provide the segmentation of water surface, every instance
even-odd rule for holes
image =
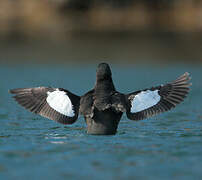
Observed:
[[[81,95],[93,87],[95,79],[95,66],[78,66],[74,65],[63,67],[27,66],[21,67],[0,67],[0,174],[0,179],[65,179],[165,179],[202,179],[202,109],[201,95],[202,85],[201,80],[202,74],[201,67],[178,66],[174,68],[170,66],[162,68],[154,67],[119,66],[115,65],[112,67],[114,83],[119,91],[127,93],[167,82],[174,79],[179,75],[187,71],[191,72],[193,85],[190,95],[182,104],[172,111],[144,120],[136,122],[127,119],[124,114],[120,123],[117,135],[113,136],[94,136],[86,134],[86,126],[83,117],[79,117],[78,121],[74,124],[69,126],[65,126],[26,111],[15,103],[8,93],[8,89],[22,87],[31,87],[44,86],[63,87],[79,95]]]

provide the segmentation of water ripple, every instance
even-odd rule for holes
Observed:
[[[190,69],[190,67],[176,69],[170,68],[166,68],[162,71],[169,74],[173,73],[177,75],[188,69],[193,73],[193,85],[191,93],[185,101],[175,109],[167,113],[141,121],[132,121],[127,119],[124,114],[119,126],[118,133],[114,136],[94,136],[86,134],[86,126],[83,118],[79,117],[78,121],[74,124],[65,126],[28,112],[18,106],[11,98],[7,90],[14,87],[29,87],[47,83],[48,82],[56,87],[72,88],[68,90],[83,95],[83,91],[90,88],[85,81],[81,80],[79,74],[75,77],[75,70],[67,67],[53,68],[52,69],[39,67],[35,68],[20,68],[3,69],[0,77],[9,77],[8,83],[4,82],[4,86],[1,86],[0,101],[5,103],[0,105],[0,179],[85,179],[149,179],[190,179],[202,179],[202,113],[201,106],[202,102],[200,97],[202,86],[200,78],[202,75],[201,69]],[[137,89],[151,83],[151,74],[159,82],[165,82],[165,76],[155,76],[156,69],[150,68],[149,69],[129,68],[121,76],[114,76],[115,80],[126,93],[130,89]],[[60,72],[64,72],[62,77],[72,77],[70,78],[64,78],[62,84],[59,80],[61,79]],[[139,77],[132,80],[135,82],[127,81],[129,73],[131,77]],[[82,67],[78,72],[85,74],[86,70]],[[139,75],[145,73],[149,76],[145,78]],[[93,77],[89,76],[88,81],[94,81]],[[19,76],[10,76],[15,72]],[[74,78],[81,83],[76,84]],[[123,69],[118,69],[117,72],[123,71]],[[90,69],[93,73],[95,69]]]

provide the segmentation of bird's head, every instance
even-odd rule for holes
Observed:
[[[111,78],[112,72],[111,74],[111,70],[108,64],[106,63],[100,63],[98,66],[96,73],[96,76],[98,80]]]

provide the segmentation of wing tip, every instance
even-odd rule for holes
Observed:
[[[12,94],[16,94],[17,90],[18,89],[10,89],[9,88],[8,93]]]
[[[191,77],[189,72],[185,72],[184,74],[180,76],[175,80],[170,83],[176,86],[186,86],[188,88],[193,84],[189,82],[192,78],[193,77]]]
[[[12,94],[18,94],[27,92],[27,91],[31,89],[29,88],[16,88],[14,89],[9,89],[8,92]]]
[[[187,82],[191,80],[192,78],[192,77],[189,72],[186,72],[184,73],[187,78]],[[193,83],[190,83],[190,87],[192,84]]]

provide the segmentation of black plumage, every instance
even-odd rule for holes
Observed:
[[[167,111],[175,107],[176,107],[176,105],[182,102],[187,95],[189,91],[189,86],[191,85],[188,81],[190,80],[189,73],[186,72],[186,73],[181,76],[174,81],[160,86],[150,88],[152,89],[147,89],[140,91],[134,92],[127,95],[125,96],[127,97],[129,106],[131,107],[131,105],[130,101],[138,94],[143,91],[149,90],[153,91],[158,90],[158,94],[160,95],[160,101],[155,105],[149,108],[136,113],[131,113],[130,110],[127,110],[127,117],[132,120],[141,120],[150,117],[159,113]]]
[[[112,78],[112,74],[109,65],[105,63],[100,63],[96,72],[96,82],[94,88],[82,96],[78,96],[62,88],[41,87],[35,88],[23,88],[10,90],[10,93],[15,94],[14,98],[22,106],[32,112],[63,124],[73,124],[77,119],[79,114],[83,115],[87,124],[87,132],[90,134],[115,134],[117,130],[119,122],[124,112],[126,112],[128,118],[132,120],[141,120],[150,117],[159,113],[167,111],[173,108],[178,104],[182,102],[189,92],[189,86],[192,85],[188,82],[190,79],[189,74],[185,73],[174,81],[160,86],[133,92],[129,94],[123,94],[117,91],[116,91]],[[133,102],[138,102],[142,103],[140,109],[134,107]],[[148,105],[147,99],[142,102],[137,100],[138,98],[143,99],[148,97],[148,102],[151,98],[151,103]]]
[[[63,124],[70,124],[74,123],[77,119],[78,118],[79,110],[80,97],[75,95],[68,91],[64,89],[60,88],[57,90],[63,91],[69,96],[71,100],[74,107],[75,115],[76,116],[70,117],[66,116],[58,112],[52,108],[50,106],[47,102],[46,100],[47,96],[47,92],[52,92],[56,91],[57,88],[43,87],[38,87],[36,88],[22,88],[10,90],[10,93],[15,94],[14,99],[21,105],[28,110],[32,112],[40,115]]]

